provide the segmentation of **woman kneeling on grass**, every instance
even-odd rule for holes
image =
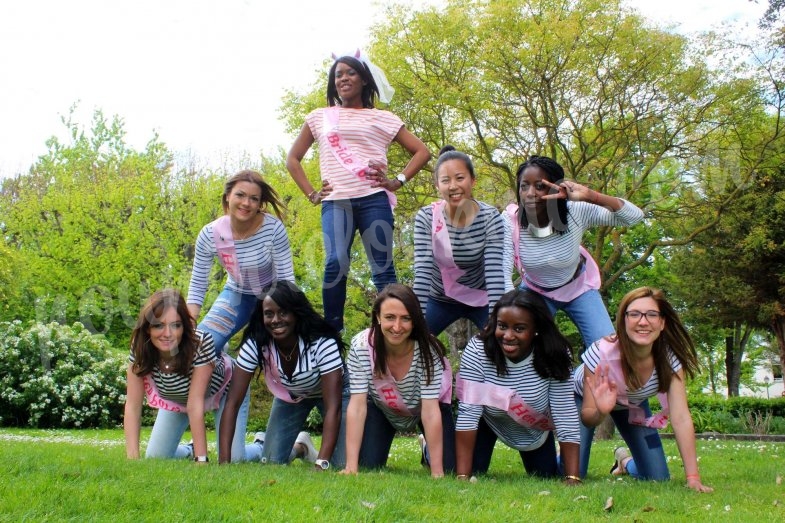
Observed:
[[[317,470],[326,470],[332,465],[343,467],[345,460],[344,440],[342,418],[343,397],[348,398],[348,390],[344,393],[344,366],[342,355],[344,344],[337,331],[314,310],[304,293],[291,282],[280,280],[262,290],[262,296],[244,333],[243,340],[222,418],[220,441],[227,442],[233,439],[234,423],[250,381],[257,369],[264,373],[266,384],[274,398],[266,433],[257,433],[256,439],[264,443],[264,462],[286,464],[299,457],[314,463]],[[314,408],[318,409],[324,421],[321,447],[317,452],[306,432],[301,432],[309,414]],[[228,461],[229,444],[221,444],[219,456],[221,462]],[[303,444],[308,452],[304,454],[298,444]]]
[[[544,300],[531,290],[514,290],[505,294],[496,302],[485,329],[470,341],[463,353],[459,372],[456,377],[456,393],[459,403],[456,431],[457,478],[465,480],[473,474],[487,472],[497,438],[520,453],[525,470],[532,475],[549,478],[559,476],[562,468],[566,484],[579,485],[579,418],[574,399],[571,377],[572,361],[570,343],[558,330]],[[559,442],[561,464],[557,456],[554,433]]]
[[[627,473],[638,479],[663,481],[670,477],[658,429],[667,426],[669,410],[677,444],[683,463],[688,487],[699,492],[712,492],[712,488],[702,484],[698,469],[694,428],[687,401],[685,374],[691,377],[698,371],[698,362],[693,342],[677,314],[660,290],[642,287],[626,293],[620,304],[616,321],[618,335],[601,339],[589,347],[582,356],[583,364],[576,370],[574,378],[583,424],[581,438],[581,476],[587,471],[594,429],[609,414],[630,450],[620,446],[615,452],[615,463],[610,473],[618,475]],[[657,394],[664,409],[662,413],[652,415],[647,400]]]
[[[416,296],[410,288],[400,284],[389,284],[378,296],[373,306],[371,327],[359,333],[353,338],[348,359],[351,395],[347,411],[346,432],[346,467],[343,474],[356,474],[360,467],[376,468],[385,466],[396,431],[413,432],[418,426],[423,429],[428,446],[431,477],[441,477],[454,469],[454,426],[450,404],[452,377],[444,356],[444,347],[428,330]],[[424,464],[428,461],[423,451]]]
[[[153,294],[142,308],[133,331],[127,376],[127,389],[124,420],[127,458],[138,459],[140,452],[140,429],[143,398],[146,394],[149,406],[159,409],[146,451],[146,457],[192,458],[197,462],[208,462],[208,456],[204,415],[205,411],[218,409],[218,420],[224,405],[226,388],[232,376],[232,361],[227,355],[217,358],[212,337],[209,333],[195,330],[184,299],[176,290],[166,289]],[[232,442],[232,454],[239,460],[244,459],[245,415],[237,418],[238,425],[237,436]],[[193,438],[192,444],[180,445],[180,440],[189,424]]]

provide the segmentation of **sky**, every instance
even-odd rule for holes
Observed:
[[[101,110],[107,118],[116,115],[124,121],[127,144],[140,150],[157,132],[163,142],[181,158],[190,158],[198,167],[233,168],[246,157],[257,158],[260,151],[269,154],[281,147],[288,149],[294,137],[286,134],[278,112],[286,90],[303,91],[313,83],[332,52],[343,54],[368,44],[370,27],[384,16],[384,3],[373,0],[132,0],[4,0],[0,6],[0,178],[26,172],[47,149],[45,141],[52,136],[67,137],[61,120],[76,103],[75,122],[88,129],[94,111]],[[766,0],[753,3],[746,0],[627,0],[653,23],[669,25],[682,32],[702,31],[723,22],[747,23],[752,30],[765,9]],[[439,0],[402,0],[414,6],[439,4]]]

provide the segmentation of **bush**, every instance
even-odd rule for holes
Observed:
[[[126,356],[116,353],[105,338],[91,334],[80,322],[69,326],[54,323],[46,324],[16,321],[0,323],[0,425],[22,426],[26,425],[38,428],[80,428],[117,426],[121,421],[125,397],[125,380]]]

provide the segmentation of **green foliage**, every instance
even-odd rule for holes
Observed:
[[[0,424],[45,428],[54,427],[115,427],[121,418],[125,397],[125,356],[116,353],[104,338],[92,334],[80,324],[66,326],[55,323],[45,324],[16,321],[0,325]]]

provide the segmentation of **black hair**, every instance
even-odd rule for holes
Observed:
[[[468,155],[455,149],[452,145],[446,145],[440,149],[437,161],[433,171],[434,181],[436,181],[440,167],[444,162],[452,160],[459,160],[464,163],[472,179],[476,179],[476,176],[473,164]]]
[[[257,345],[259,369],[263,369],[264,361],[263,353],[272,338],[264,325],[263,314],[263,304],[264,298],[269,297],[282,309],[289,311],[296,317],[297,321],[295,328],[296,333],[307,345],[320,338],[329,338],[335,340],[342,356],[345,352],[345,345],[339,333],[320,315],[315,310],[304,293],[293,283],[285,280],[273,281],[262,289],[262,294],[258,299],[254,312],[243,334],[242,343],[244,343],[249,339],[253,339]]]
[[[508,307],[519,307],[527,310],[532,314],[535,324],[535,330],[537,334],[532,341],[532,348],[533,366],[539,376],[546,379],[551,378],[562,382],[570,378],[572,366],[572,347],[566,337],[560,333],[547,306],[542,298],[536,293],[527,289],[516,289],[503,295],[496,303],[491,313],[487,324],[478,337],[483,343],[485,353],[489,360],[493,362],[500,377],[508,373],[505,355],[496,337],[495,333],[499,310]]]
[[[562,166],[554,160],[548,157],[535,155],[531,157],[519,166],[516,173],[516,197],[518,205],[518,214],[519,222],[522,228],[528,227],[529,223],[521,199],[521,195],[520,186],[524,171],[529,167],[536,166],[543,170],[546,174],[548,181],[554,184],[558,184],[564,180],[565,176]],[[558,198],[553,200],[548,200],[548,213],[553,229],[562,234],[568,230],[568,217],[569,211],[566,199]],[[555,202],[558,220],[553,219],[551,202]]]
[[[369,69],[365,64],[356,58],[349,56],[343,56],[336,59],[329,71],[326,95],[328,106],[342,105],[342,101],[338,94],[335,84],[335,73],[338,63],[344,63],[356,71],[365,83],[362,90],[361,96],[363,108],[374,108],[375,101],[379,96],[379,90]]]

